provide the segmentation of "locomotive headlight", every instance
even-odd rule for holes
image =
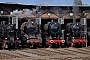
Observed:
[[[17,40],[19,39],[18,37]]]
[[[7,38],[4,39],[7,40]]]
[[[65,43],[65,40],[62,40],[62,43]]]
[[[0,11],[1,14],[5,13],[3,12],[5,11]]]
[[[84,37],[83,37],[84,39],[86,38]]]
[[[31,40],[27,40],[27,43],[31,42],[29,41]]]
[[[57,24],[56,22],[55,24]]]
[[[73,36],[72,38],[74,38]]]
[[[33,24],[35,22],[30,22]]]
[[[80,25],[78,23],[75,25]]]
[[[27,40],[29,39],[28,37]]]

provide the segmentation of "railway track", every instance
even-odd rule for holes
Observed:
[[[22,60],[23,57],[23,59],[26,58],[28,60],[32,59],[33,60],[37,59],[46,60],[76,60],[74,59],[81,60],[79,59],[84,60],[90,60],[90,49],[89,51],[90,48],[61,48],[57,49],[49,48],[42,48],[38,49],[28,49],[18,50],[12,51],[14,50],[8,51],[10,50],[0,50],[0,58],[3,58],[8,60],[12,59],[10,60],[14,59],[13,60],[17,59],[21,59]]]

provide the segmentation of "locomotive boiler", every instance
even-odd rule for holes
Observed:
[[[64,32],[61,28],[61,24],[57,21],[53,20],[50,22],[46,22],[48,23],[44,25],[45,34],[44,32],[45,36],[45,47],[64,47],[65,45],[64,34]]]
[[[67,24],[66,29],[66,40],[67,46],[71,46],[80,47],[85,47],[86,45],[86,32],[84,30],[84,25],[80,24],[82,23],[76,22],[75,24],[71,23]]]

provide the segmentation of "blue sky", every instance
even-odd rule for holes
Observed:
[[[55,4],[64,5],[72,5],[73,4],[73,0],[0,0],[0,2],[14,2],[27,4],[54,4],[57,5]],[[90,1],[89,3],[90,0],[82,0],[83,4],[87,4],[90,5]]]

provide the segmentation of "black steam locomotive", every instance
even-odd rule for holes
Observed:
[[[54,20],[51,21],[53,22],[49,22],[46,24],[44,26],[45,34],[44,32],[45,36],[45,47],[58,47],[65,46],[64,33],[62,29],[61,28],[61,24]]]
[[[22,40],[24,42],[23,45],[25,45],[29,48],[34,48],[41,47],[42,43],[41,33],[40,35],[41,31],[40,33],[40,26],[38,22],[37,23],[36,19],[28,19],[28,20],[29,21],[22,23],[21,27],[22,33],[21,31],[22,37],[21,41]]]
[[[16,25],[14,24],[8,23],[10,24],[6,24],[6,21],[2,21],[4,22],[1,22],[0,26],[1,25],[0,31],[1,29],[1,38],[0,36],[1,40],[0,43],[1,41],[1,48],[4,49],[12,49],[13,47],[13,50],[16,46],[14,45],[17,43],[15,43],[18,39],[20,42],[19,37],[20,34],[18,33],[21,31],[17,32],[19,30],[16,29]]]
[[[86,33],[84,31],[84,27],[81,23],[77,23],[73,24],[74,23],[69,23],[68,25],[67,23],[66,32],[66,40],[67,46],[82,46],[82,47],[86,45]]]

